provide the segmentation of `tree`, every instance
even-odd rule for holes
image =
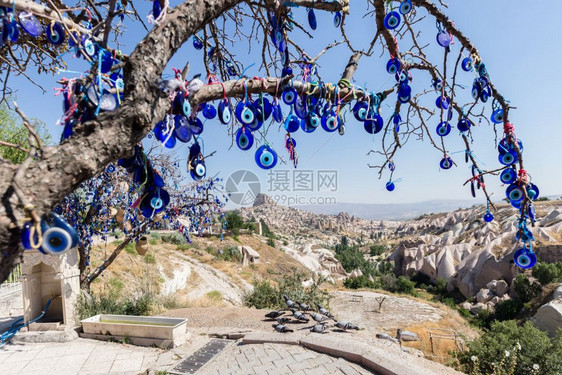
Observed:
[[[156,136],[171,146],[168,114],[180,104],[195,114],[202,104],[217,101],[234,108],[234,101],[240,98],[247,120],[259,116],[263,120],[270,107],[263,100],[266,94],[279,97],[283,91],[297,93],[301,119],[290,117],[286,128],[317,126],[323,116],[325,130],[344,132],[342,109],[351,103],[355,114],[369,133],[378,133],[384,128],[380,150],[370,152],[383,158],[381,165],[370,165],[382,175],[389,167],[391,184],[395,167],[394,156],[410,138],[428,139],[442,156],[441,167],[445,169],[453,165],[442,137],[437,140],[427,121],[431,118],[444,122],[456,112],[466,149],[465,158],[473,167],[468,183],[480,189],[493,209],[482,177],[500,170],[484,170],[473,156],[469,125],[486,118],[482,104],[491,99],[494,124],[503,124],[504,135],[501,153],[517,160],[517,188],[524,185],[529,188],[516,190],[523,198],[513,203],[520,208],[523,223],[529,216],[533,187],[525,171],[520,147],[509,119],[510,105],[494,85],[475,46],[434,3],[428,0],[395,1],[371,0],[365,19],[374,21],[376,31],[367,45],[360,49],[346,34],[346,16],[356,11],[348,0],[243,1],[239,0],[185,0],[172,9],[167,9],[168,1],[154,1],[152,18],[154,25],[130,55],[124,55],[110,45],[109,40],[119,41],[122,35],[118,20],[127,17],[141,19],[132,2],[112,0],[105,2],[78,1],[78,6],[69,2],[47,0],[42,4],[19,0],[0,0],[6,30],[16,26],[14,8],[30,20],[30,13],[47,21],[50,40],[56,42],[66,33],[70,38],[70,47],[35,39],[24,33],[14,42],[14,33],[4,33],[0,65],[5,88],[11,73],[21,74],[33,81],[29,68],[35,65],[40,72],[50,72],[66,63],[60,53],[68,49],[88,61],[89,72],[79,79],[61,81],[65,105],[65,139],[57,146],[45,147],[35,135],[32,124],[21,110],[17,110],[29,132],[30,154],[20,166],[0,159],[0,263],[0,281],[5,279],[23,250],[19,243],[22,222],[30,219],[36,222],[82,183],[103,171],[109,163],[132,155],[137,144],[154,128]],[[294,30],[316,29],[315,12],[335,12],[335,22],[344,42],[328,44],[316,57],[310,56],[293,37]],[[360,60],[374,56],[378,45],[389,60],[387,71],[396,73],[397,80],[380,92],[371,92],[354,86],[353,77]],[[176,73],[176,79],[163,80],[163,74],[170,60],[184,43],[199,32],[203,35],[195,39],[195,46],[202,48],[208,83],[195,80],[186,81],[188,66]],[[260,43],[264,78],[244,78],[243,65],[227,48],[236,38]],[[340,78],[330,77],[333,84],[317,79],[318,62],[327,51],[341,44],[349,48],[350,59]],[[443,46],[443,58],[434,59],[426,53],[426,42],[419,33],[418,21],[423,18],[435,20],[439,28],[437,41]],[[474,82],[475,99],[464,99],[459,91],[459,66],[477,69],[478,75]],[[435,90],[412,91],[410,75],[416,73],[433,79]],[[297,23],[292,12],[307,7],[309,28]],[[385,122],[379,114],[381,102],[393,102],[394,112]],[[292,163],[297,164],[295,144],[289,135],[286,145]],[[429,93],[432,102],[437,91],[438,111],[429,109],[423,100]],[[450,130],[443,124],[438,133],[443,135]],[[264,154],[266,163],[272,163],[271,154]],[[302,80],[292,70],[302,69]],[[319,99],[328,106],[315,108]],[[238,126],[232,126],[233,143]],[[239,127],[247,137],[247,127]],[[276,106],[274,116],[281,120]],[[268,151],[265,143],[259,152]],[[393,9],[399,5],[402,15]],[[247,101],[253,94],[258,100]],[[457,43],[450,47],[452,36]]]
[[[171,200],[162,211],[145,216],[135,203],[144,181],[137,181],[127,173],[125,169],[111,164],[100,174],[84,182],[73,192],[64,198],[62,202],[55,206],[55,211],[64,217],[77,231],[80,239],[78,247],[81,288],[89,290],[90,284],[106,270],[129,243],[136,242],[151,230],[162,228],[179,230],[190,243],[190,234],[209,231],[213,225],[219,224],[224,215],[223,209],[225,197],[216,178],[186,184],[173,166],[175,162],[167,154],[160,154],[152,158],[152,166],[167,183],[166,188]],[[107,241],[114,237],[119,240],[118,235],[112,235],[118,230],[124,232],[124,237],[112,252],[106,256],[101,264],[94,264],[91,258],[95,240]]]

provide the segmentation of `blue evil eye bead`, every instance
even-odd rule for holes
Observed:
[[[63,24],[58,23],[57,21],[46,26],[46,35],[49,42],[54,45],[60,45],[64,42],[65,38],[65,31],[62,25]]]
[[[479,98],[481,90],[481,86],[478,80],[476,78],[475,81],[474,81],[471,93],[473,99],[477,100]]]
[[[222,100],[219,104],[218,111],[218,116],[221,123],[226,125],[230,123],[231,119],[231,111],[229,103],[226,99]]]
[[[339,11],[335,13],[333,21],[334,27],[336,27],[336,28],[340,26],[342,21],[342,15]]]
[[[385,16],[384,21],[384,25],[386,29],[392,30],[398,27],[400,23],[401,19],[400,15],[399,13],[395,11],[391,11]]]
[[[395,190],[395,183],[391,181],[390,181],[388,182],[387,182],[385,187],[387,191],[389,191],[390,192]]]
[[[199,181],[205,177],[206,173],[206,167],[204,161],[200,159],[193,159],[191,163],[190,175],[194,180]]]
[[[263,121],[266,121],[271,116],[273,109],[273,107],[271,103],[267,98],[263,97],[262,97],[254,103],[254,107],[259,109],[262,113],[262,117],[259,118]]]
[[[290,67],[291,66],[285,65],[282,70],[282,77],[288,76],[293,74],[292,68]]]
[[[175,147],[176,143],[176,141],[175,132],[171,132],[171,133],[165,136],[163,142],[165,147],[170,149]]]
[[[12,21],[4,23],[3,29],[2,32],[2,40],[10,41],[15,43],[18,40],[19,34],[17,23],[14,19]]]
[[[395,74],[399,71],[401,67],[401,63],[399,59],[395,58],[392,58],[387,62],[386,69],[389,74]]]
[[[25,250],[32,250],[33,248],[32,244],[35,245],[41,245],[37,242],[39,241],[37,234],[33,228],[33,226],[34,226],[32,221],[27,221],[23,226],[21,233],[20,238],[22,245]],[[33,239],[32,236],[32,232],[33,234]]]
[[[453,165],[453,162],[451,158],[449,157],[444,157],[440,162],[440,167],[445,170],[446,170],[450,169]]]
[[[443,84],[442,80],[436,79],[438,80],[433,79],[435,80],[432,80],[432,85],[435,90],[440,91],[443,89]]]
[[[481,91],[480,92],[479,97],[482,102],[485,103],[487,102],[491,95],[491,89],[488,85],[484,87],[483,87]]]
[[[276,164],[278,158],[276,153],[270,146],[266,145],[262,145],[255,153],[255,160],[258,166],[263,169],[269,169],[273,168]]]
[[[517,153],[513,150],[509,150],[509,151],[504,153],[500,153],[498,156],[499,162],[503,165],[509,165],[507,166],[514,164],[518,161],[518,157]]]
[[[484,215],[483,218],[485,222],[490,222],[494,220],[494,217],[492,213],[488,210]]]
[[[306,118],[300,120],[300,125],[303,131],[307,133],[310,133],[316,130],[316,127],[311,126],[308,121],[308,118]]]
[[[287,138],[286,143],[285,145],[287,149],[294,149],[296,146],[296,140],[293,138]]]
[[[473,67],[473,62],[472,58],[468,57],[467,57],[465,58],[464,58],[461,64],[461,68],[465,71],[468,72],[472,71]]]
[[[511,183],[506,190],[506,198],[512,202],[518,202],[522,201],[524,197],[524,193],[522,189],[515,183]]]
[[[299,128],[300,124],[300,119],[296,116],[292,114],[289,114],[285,120],[284,125],[285,130],[290,133],[296,132]]]
[[[436,104],[437,108],[448,109],[449,105],[449,100],[448,98],[443,96],[439,96],[436,100]]]
[[[314,9],[310,8],[308,11],[308,19],[309,25],[312,30],[316,30],[317,26],[317,22],[316,17],[314,11]]]
[[[469,119],[465,118],[463,118],[457,123],[457,127],[459,131],[464,132],[468,131],[472,125]]]
[[[106,170],[108,173],[112,173],[115,172],[115,166],[113,164],[109,164],[106,169]]]
[[[212,104],[208,103],[206,103],[203,107],[202,113],[205,118],[208,119],[213,119],[215,118],[217,114],[217,110],[216,109]]]
[[[376,134],[382,130],[384,123],[384,122],[381,116],[377,112],[372,118],[365,121],[364,124],[364,129],[370,134]]]
[[[449,47],[451,40],[450,34],[444,31],[439,31],[436,37],[437,43],[441,46],[445,48]]]
[[[410,76],[407,70],[401,70],[395,74],[395,78],[397,82],[400,82],[405,83],[409,80]]]
[[[180,97],[181,106],[183,114],[186,117],[190,117],[192,112],[191,104],[190,104],[189,100],[185,97],[184,97],[182,93],[179,93]]]
[[[272,106],[272,115],[276,122],[282,122],[283,120],[283,115],[281,106],[277,99],[275,102]]]
[[[526,187],[528,197],[532,200],[534,201],[539,197],[539,193],[540,193],[538,188],[535,184],[531,183]]]
[[[203,131],[203,124],[200,119],[199,119],[196,117],[189,119],[189,128],[192,134],[194,135],[198,135],[202,133]]]
[[[533,235],[531,231],[528,228],[524,227],[518,230],[516,234],[516,238],[518,241],[527,242],[533,241],[535,240]]]
[[[43,33],[43,27],[39,20],[31,13],[26,11],[23,11],[19,13],[18,17],[20,25],[25,32],[34,37],[37,37]]]
[[[101,73],[108,73],[110,70],[113,64],[113,59],[112,55],[109,51],[105,50],[101,50],[100,52],[101,56]],[[48,36],[48,31],[47,34]]]
[[[204,46],[203,39],[197,35],[194,35],[193,38],[193,47],[198,50],[201,50]]]
[[[45,253],[52,254],[60,254],[74,247],[78,244],[78,237],[74,228],[67,223],[55,213],[51,211],[48,220],[52,225],[47,224],[45,220],[42,220],[43,239],[41,244],[41,248]]]
[[[314,112],[309,112],[309,113],[306,120],[309,127],[316,128],[321,124],[321,118]]]
[[[401,117],[399,113],[395,113],[392,118],[393,124],[396,126],[398,126],[402,121]]]
[[[81,43],[82,43],[83,50],[88,57],[93,58],[96,52],[96,48],[94,42],[86,35],[82,35],[81,39],[82,39]]]
[[[410,97],[411,95],[411,88],[408,84],[407,81],[401,82],[398,88],[398,96],[403,98]]]
[[[504,153],[508,151],[509,150],[514,150],[515,148],[510,139],[506,137],[501,140],[498,146],[498,150],[500,153]],[[520,151],[521,152],[523,152],[524,148],[521,140],[517,138],[517,144]]]
[[[482,77],[488,76],[487,75],[487,70],[484,63],[479,63],[481,64],[478,64],[476,68],[477,68],[479,76]]]
[[[446,136],[450,133],[451,129],[451,125],[447,122],[444,121],[439,124],[436,129],[437,134],[442,137]]]
[[[334,111],[333,110],[325,114],[322,118],[322,126],[325,131],[329,132],[333,132],[337,130],[340,126],[340,120]]]
[[[230,76],[237,76],[236,68],[232,62],[228,61],[226,64],[227,72],[229,75]]]
[[[152,16],[153,14],[154,19],[157,19],[160,15],[162,11],[162,6],[161,8],[160,0],[154,0],[153,3]]]
[[[246,151],[252,147],[254,141],[254,137],[250,131],[244,127],[242,127],[237,131],[236,138],[236,143],[238,147],[242,150]]]
[[[536,257],[535,253],[531,250],[526,248],[522,248],[518,250],[517,250],[514,255],[514,261],[517,266],[524,269],[532,268],[536,263]]]
[[[500,179],[503,184],[510,184],[514,182],[517,178],[517,173],[515,169],[513,168],[507,168],[502,171],[500,175]]]
[[[353,112],[354,116],[357,120],[362,122],[363,120],[364,122],[367,117],[368,111],[368,103],[364,101],[357,101],[353,108]]]
[[[185,125],[175,127],[174,132],[175,137],[181,142],[186,143],[190,141],[192,137],[192,135],[191,131],[189,127]]]
[[[283,101],[286,105],[290,105],[294,104],[297,98],[297,92],[295,88],[293,87],[287,87],[283,92],[282,97]]]
[[[503,123],[503,110],[501,109],[497,109],[492,113],[491,117],[491,121],[495,124],[498,124]]]
[[[399,12],[403,15],[405,15],[409,13],[412,9],[412,5],[411,0],[406,0],[402,1],[399,7]]]

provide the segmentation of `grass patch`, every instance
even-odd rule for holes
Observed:
[[[151,253],[149,251],[144,257],[145,262],[148,264],[155,264],[156,262],[155,256]]]

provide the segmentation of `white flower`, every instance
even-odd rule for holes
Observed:
[[[538,370],[540,366],[537,364],[533,364],[533,370],[536,370],[534,371]]]
[[[517,342],[516,345],[517,349],[520,350],[521,350],[521,346],[519,342]]]
[[[508,357],[510,356],[510,352],[506,350],[505,352],[505,356]]]
[[[471,361],[475,362],[477,360],[477,356],[473,355],[472,357],[471,355]]]

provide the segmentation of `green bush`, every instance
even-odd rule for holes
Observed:
[[[274,238],[270,236],[268,236],[267,241],[268,242],[266,242],[268,246],[275,248],[276,246]]]
[[[349,241],[347,237],[343,236],[340,244],[338,244],[334,247],[335,251],[335,256],[341,263],[343,268],[348,272],[350,272],[358,268],[361,270],[364,275],[376,276],[377,273],[372,263],[365,260],[363,254],[357,247],[349,245]]]
[[[170,243],[176,245],[187,244],[187,240],[186,239],[181,233],[177,232],[172,232],[168,233],[162,233],[161,235],[161,239],[163,243]]]
[[[514,298],[514,299],[503,301],[496,305],[495,318],[500,321],[515,319],[523,307],[523,302],[518,298]]]
[[[376,283],[371,280],[366,276],[364,275],[360,275],[362,276],[350,278],[346,278],[343,283],[345,287],[350,289],[369,288],[374,288],[377,286]]]
[[[153,245],[157,245],[159,241],[157,240],[159,239],[151,238],[153,237],[149,238],[148,242],[149,244],[155,246]]]
[[[303,302],[313,306],[316,304],[327,305],[331,296],[326,290],[320,289],[320,285],[325,281],[325,278],[319,275],[312,275],[312,282],[310,286],[304,287],[302,283],[311,277],[307,274],[294,270],[287,274],[280,280],[276,286],[272,285],[269,281],[254,281],[253,285],[254,287],[253,291],[244,296],[244,304],[249,307],[264,308],[287,308],[283,296],[288,296],[291,300]]]
[[[226,261],[235,262],[241,262],[242,258],[242,256],[240,252],[236,246],[230,246],[225,249],[219,250],[216,255],[217,259]]]
[[[527,276],[523,274],[519,274],[515,279],[514,286],[514,290],[519,299],[524,303],[531,301],[534,298],[540,295],[542,290],[541,286],[537,283],[531,283]]]
[[[370,247],[370,255],[373,256],[378,256],[383,254],[386,250],[386,246],[382,245],[373,245],[371,246]]]
[[[551,263],[547,263],[539,262],[533,267],[532,272],[533,277],[537,278],[539,282],[543,285],[545,285],[556,282],[562,282],[562,262]]]
[[[150,237],[156,240],[160,240],[161,238],[161,237],[160,233],[156,232],[151,232],[150,235]]]
[[[243,228],[244,222],[243,218],[241,217],[237,211],[230,211],[225,215],[226,225],[226,230],[232,231],[234,235],[239,235],[241,229]]]
[[[134,315],[151,315],[153,309],[157,302],[157,298],[155,294],[147,290],[142,290],[134,296],[128,295],[124,298],[120,292],[120,288],[112,288],[110,284],[110,291],[102,294],[89,296],[83,294],[78,298],[77,307],[79,318],[84,319],[99,314]]]
[[[531,374],[552,375],[562,374],[562,338],[560,334],[551,340],[547,334],[537,329],[532,323],[528,322],[518,327],[515,321],[492,322],[490,329],[478,338],[467,343],[469,351],[458,353],[459,363],[462,371],[472,374],[500,374],[527,375]],[[532,365],[538,365],[538,370],[534,369]]]
[[[403,276],[399,276],[397,280],[397,292],[414,295],[415,293],[415,283],[407,278]]]

